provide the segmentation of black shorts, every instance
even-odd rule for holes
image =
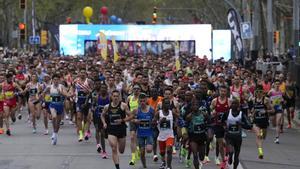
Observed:
[[[118,139],[123,138],[125,138],[127,136],[126,131],[126,125],[123,125],[117,128],[107,128],[107,133],[108,135],[112,135],[118,138]]]
[[[291,99],[286,99],[285,109],[286,108],[295,107],[295,102],[297,101],[293,98]]]
[[[191,142],[194,142],[198,144],[204,144],[207,140],[207,134],[206,133],[200,134],[195,134],[189,133],[189,138]]]
[[[213,126],[214,133],[217,139],[218,138],[224,138],[225,134],[225,130],[223,126],[218,125],[214,125],[216,126]]]
[[[227,144],[230,145],[234,146],[237,145],[241,145],[242,141],[242,136],[240,135],[233,135],[226,133],[225,139]]]

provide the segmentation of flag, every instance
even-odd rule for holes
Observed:
[[[112,38],[112,42],[114,57],[114,63],[116,63],[119,59],[120,57],[118,53],[118,49],[117,44],[115,40],[115,39],[114,35]]]
[[[179,58],[179,52],[180,46],[178,41],[176,41],[175,44],[175,58],[176,62],[175,60],[176,71],[178,71],[179,70],[181,66]]]
[[[100,37],[99,35],[100,41],[101,55],[104,60],[107,60],[107,40],[105,34],[102,32],[100,32]]]

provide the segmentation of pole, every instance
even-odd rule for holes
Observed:
[[[299,39],[299,0],[293,0],[293,32],[294,36],[293,40],[294,44],[295,54],[298,59],[296,60],[299,60],[299,47],[298,43]]]
[[[253,38],[252,42],[253,42],[252,46],[252,50],[257,51],[259,50],[259,18],[260,20],[259,12],[260,8],[259,4],[259,0],[256,0],[252,3],[254,3],[254,7],[253,20],[252,29],[253,27]]]
[[[23,46],[21,46],[25,49],[24,50],[28,49],[26,48],[27,46],[27,26],[28,28],[27,23],[27,14],[26,16],[27,10],[27,4],[25,4],[25,8],[23,12],[24,19],[23,17],[24,21],[23,19],[25,26],[25,39],[22,43],[21,41],[21,45],[23,42]],[[26,0],[25,3],[27,2]]]
[[[270,52],[272,52],[273,48],[273,21],[272,10],[273,0],[268,0],[267,3],[267,42],[268,46],[267,44],[268,50]]]
[[[35,0],[32,0],[32,33],[34,37],[35,35]]]

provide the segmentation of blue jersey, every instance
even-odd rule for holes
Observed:
[[[98,117],[100,117],[100,116],[105,105],[109,104],[110,102],[108,95],[105,99],[104,99],[99,96],[97,100],[97,103],[95,111],[95,115]]]
[[[138,108],[137,119],[141,122],[138,126],[137,131],[137,136],[139,137],[143,137],[152,136],[153,134],[152,126],[152,122],[154,115],[154,109],[153,109],[150,107],[148,112],[142,112],[140,107]]]

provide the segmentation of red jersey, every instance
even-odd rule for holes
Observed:
[[[223,115],[228,113],[229,112],[229,108],[228,99],[227,97],[225,103],[221,104],[223,103],[220,103],[219,98],[218,96],[217,98],[215,110],[216,111],[215,122],[216,125],[222,125],[222,121]]]

